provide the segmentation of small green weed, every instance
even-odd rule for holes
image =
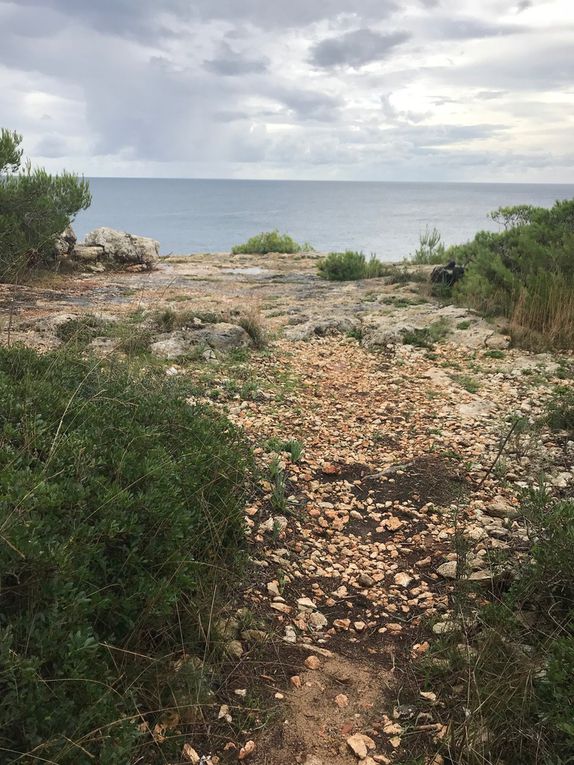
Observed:
[[[275,438],[269,438],[264,444],[265,451],[281,453],[284,452],[289,454],[292,462],[295,463],[299,462],[303,453],[303,445],[299,441],[294,439],[286,441]]]
[[[480,389],[480,385],[478,381],[471,377],[466,375],[453,375],[452,379],[456,382],[468,392],[474,394]]]

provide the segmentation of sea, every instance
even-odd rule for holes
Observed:
[[[228,251],[235,245],[262,231],[278,229],[300,242],[307,242],[320,252],[356,250],[375,255],[382,261],[397,261],[409,256],[417,247],[420,235],[427,228],[436,228],[447,245],[468,241],[479,230],[498,230],[499,226],[488,217],[488,213],[501,206],[527,204],[549,207],[557,200],[574,198],[574,185],[529,184],[370,182],[94,178],[89,181],[93,198],[91,207],[79,215],[74,225],[79,238],[96,227],[106,226],[159,240],[162,255]]]

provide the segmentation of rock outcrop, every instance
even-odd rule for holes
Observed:
[[[289,328],[285,330],[285,337],[292,340],[308,340],[314,337],[322,337],[333,336],[348,333],[358,329],[361,325],[361,321],[352,317],[342,316],[337,316],[330,318],[316,318]]]
[[[159,258],[159,242],[150,238],[131,234],[104,227],[96,229],[87,235],[83,243],[77,243],[77,237],[70,225],[57,240],[54,245],[54,257],[63,264],[92,271],[135,266],[150,270],[155,266]]]
[[[252,342],[247,332],[239,326],[222,322],[208,325],[199,329],[184,329],[162,335],[150,346],[153,353],[164,358],[173,359],[187,355],[197,348],[203,347],[217,351],[227,351],[239,348],[245,348],[251,346]]]
[[[159,242],[150,238],[135,235],[105,227],[101,227],[86,235],[84,244],[89,246],[102,248],[104,255],[104,259],[111,261],[114,265],[141,265],[151,269],[156,263],[159,257]]]

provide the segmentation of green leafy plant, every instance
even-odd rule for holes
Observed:
[[[70,224],[79,211],[88,207],[91,201],[88,185],[86,181],[66,172],[54,176],[39,168],[33,169],[29,163],[23,164],[23,154],[21,148],[22,137],[17,133],[1,128],[0,133],[0,281],[14,281],[36,268],[53,264],[56,259],[55,248],[56,239]]]
[[[362,252],[351,251],[336,253],[331,253],[319,263],[318,267],[319,273],[323,278],[333,281],[348,281],[381,277],[385,274],[386,270],[385,266],[373,254],[368,261]]]
[[[291,254],[301,252],[312,251],[313,248],[308,243],[300,244],[295,241],[292,237],[286,234],[281,234],[277,229],[267,232],[263,232],[251,238],[243,244],[232,247],[232,254],[265,254],[273,252]]]
[[[160,722],[165,708],[175,712],[183,733],[210,673],[201,661],[209,652],[210,623],[241,559],[244,493],[251,460],[247,446],[229,421],[209,409],[186,405],[184,385],[146,368],[140,372],[117,361],[107,365],[59,351],[42,355],[23,348],[0,349],[0,665],[0,758],[2,762],[41,761],[67,765],[123,765],[143,759],[175,759],[182,741],[170,733],[162,746],[144,731]]]

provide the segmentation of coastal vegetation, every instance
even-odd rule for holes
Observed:
[[[162,758],[178,755],[182,745],[181,735],[197,716],[197,706],[209,692],[209,658],[217,648],[214,626],[218,611],[240,562],[243,543],[243,505],[251,454],[238,431],[211,409],[186,403],[186,387],[147,367],[97,361],[66,350],[40,355],[28,348],[0,349],[0,422],[2,443],[0,481],[1,657],[0,746],[3,762],[29,760],[75,765],[97,761],[109,765],[132,763],[145,749]],[[164,734],[152,737],[154,728]]]
[[[489,216],[504,228],[499,232],[480,231],[470,242],[445,248],[437,230],[427,231],[420,237],[420,244],[411,261],[418,264],[433,264],[455,261],[466,268],[464,276],[452,289],[441,288],[441,298],[452,297],[455,301],[468,306],[487,316],[501,316],[507,318],[515,343],[539,349],[544,347],[573,348],[574,342],[574,200],[557,202],[551,209],[523,205],[499,208]]]
[[[232,247],[232,254],[261,254],[276,253],[289,254],[312,251],[312,246],[308,243],[298,244],[292,237],[287,234],[281,234],[277,229],[267,232],[263,232],[250,238],[245,243]]]
[[[50,265],[54,259],[56,239],[70,224],[77,213],[90,205],[91,199],[87,182],[70,173],[64,172],[58,175],[51,175],[41,168],[32,168],[30,164],[23,161],[22,138],[18,133],[2,128],[0,132],[0,281],[15,281],[32,270]]]
[[[346,251],[344,252],[332,252],[319,262],[318,269],[320,275],[324,278],[331,281],[348,281],[364,279],[377,278],[385,275],[386,269],[382,262],[373,255],[368,261],[363,253],[352,251]]]
[[[536,347],[550,346],[560,348],[574,348],[574,200],[558,202],[550,209],[525,206],[502,208],[491,215],[505,227],[500,233],[480,232],[470,243],[448,248],[446,256],[466,265],[465,277],[454,289],[454,298],[486,315],[501,315],[507,318],[512,332],[517,342]]]

